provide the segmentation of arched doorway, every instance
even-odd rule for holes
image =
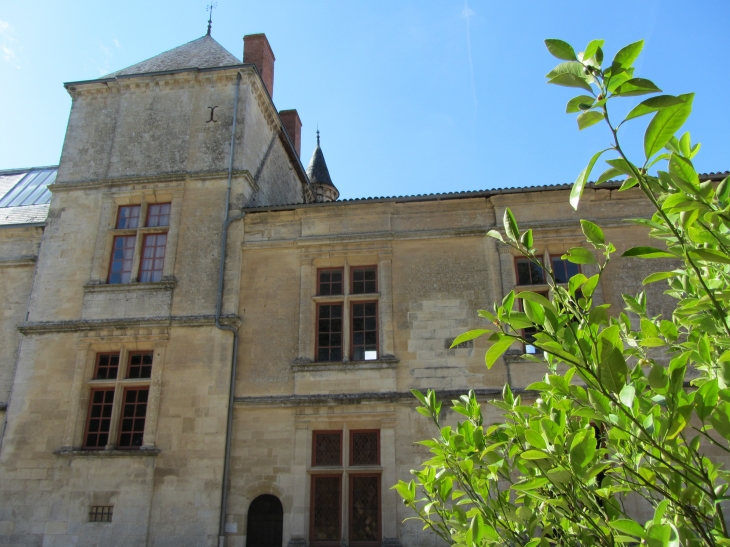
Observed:
[[[281,502],[276,496],[266,494],[256,497],[249,507],[247,525],[247,536],[246,547],[282,547],[283,509]]]

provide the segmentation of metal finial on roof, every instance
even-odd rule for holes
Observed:
[[[320,144],[320,133],[318,129],[318,127],[316,132],[317,136],[317,146],[321,145]]]
[[[206,11],[209,11],[209,17],[207,31],[207,35],[209,36],[211,35],[212,17],[212,13],[213,9],[217,7],[217,2],[212,2],[206,7]]]

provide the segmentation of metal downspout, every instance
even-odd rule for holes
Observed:
[[[229,161],[224,220],[222,229],[219,273],[215,320],[215,324],[218,329],[228,331],[233,334],[233,347],[232,352],[227,421],[224,462],[221,490],[221,499],[219,529],[219,547],[224,547],[225,539],[225,522],[227,511],[228,485],[229,481],[234,395],[237,365],[238,331],[235,327],[221,324],[220,320],[221,316],[226,254],[226,249],[228,230],[231,223],[242,218],[246,213],[229,218],[229,210],[232,180],[235,138],[241,76],[240,71],[237,75],[235,92]]]

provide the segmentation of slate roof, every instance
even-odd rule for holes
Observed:
[[[573,182],[564,184],[538,185],[477,190],[393,196],[350,198],[329,202],[319,202],[304,204],[296,203],[273,206],[263,206],[244,208],[248,212],[258,212],[288,210],[306,207],[333,206],[351,203],[413,202],[420,201],[438,201],[454,199],[463,199],[479,197],[488,197],[496,195],[546,191],[569,190],[573,187]],[[699,174],[701,181],[709,180],[718,181],[730,176],[730,171],[712,172]],[[618,189],[624,181],[605,181],[598,187],[592,181],[587,184],[587,188],[610,189]]]
[[[241,61],[229,52],[208,34],[202,37],[167,51],[141,62],[102,77],[104,79],[127,75],[171,71],[195,68],[208,68],[228,66],[241,64]]]
[[[317,138],[318,142],[307,169],[307,175],[311,183],[316,184],[325,184],[334,187],[325,160],[324,156],[319,144],[319,135]]]
[[[7,170],[0,171],[0,226],[7,225],[44,223],[48,213],[51,197],[51,193],[47,190],[47,186],[55,181],[57,172],[57,166]]]

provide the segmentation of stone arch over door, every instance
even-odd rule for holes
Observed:
[[[283,507],[281,501],[276,496],[269,494],[264,494],[255,498],[252,502],[249,507],[247,518],[247,524],[246,547],[282,547],[283,531]]]

